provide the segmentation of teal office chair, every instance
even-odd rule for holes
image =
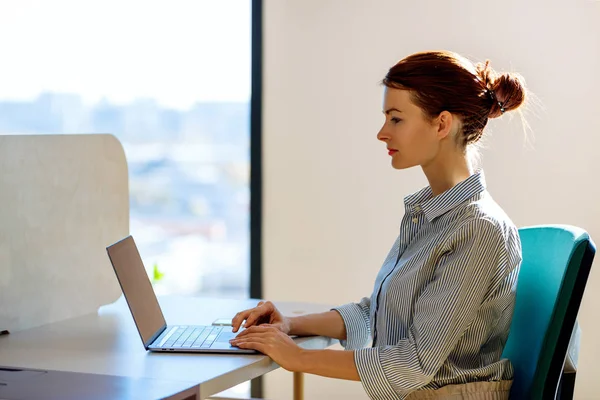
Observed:
[[[585,231],[577,227],[562,225],[543,225],[521,228],[519,232],[522,244],[523,260],[517,283],[516,304],[510,333],[502,356],[511,360],[515,373],[510,399],[524,400],[555,399],[559,385],[570,339],[595,253],[596,247],[594,243]]]

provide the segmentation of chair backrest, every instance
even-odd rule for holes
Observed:
[[[519,232],[522,244],[523,260],[519,274],[516,293],[516,304],[510,332],[503,355],[512,362],[515,372],[511,398],[520,399],[553,399],[557,389],[572,332],[596,249],[595,244],[584,230],[576,227],[564,225],[541,225],[521,228]]]

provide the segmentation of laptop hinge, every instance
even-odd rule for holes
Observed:
[[[144,343],[145,349],[148,350],[150,345],[166,330],[167,326],[165,323],[159,330],[158,330],[153,334],[147,343]]]

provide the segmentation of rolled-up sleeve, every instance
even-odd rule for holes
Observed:
[[[365,297],[358,303],[350,303],[331,309],[338,312],[343,319],[346,330],[346,340],[340,341],[341,345],[347,350],[359,349],[365,347],[368,343],[370,339],[370,298]]]
[[[437,261],[433,278],[425,287],[415,302],[413,322],[408,331],[408,337],[391,346],[368,348],[355,350],[355,361],[361,381],[370,398],[375,399],[403,398],[413,390],[423,387],[431,381],[450,353],[476,316],[478,309],[488,290],[494,272],[506,256],[504,241],[501,229],[487,219],[477,219],[465,223],[448,239],[447,252]]]

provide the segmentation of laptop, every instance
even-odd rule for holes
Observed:
[[[256,350],[242,349],[230,345],[229,340],[236,336],[230,326],[214,326],[168,325],[164,317],[139,253],[133,237],[130,235],[106,248],[108,255],[137,328],[144,346],[146,350],[158,352],[187,352],[210,353],[241,353],[258,354]]]

